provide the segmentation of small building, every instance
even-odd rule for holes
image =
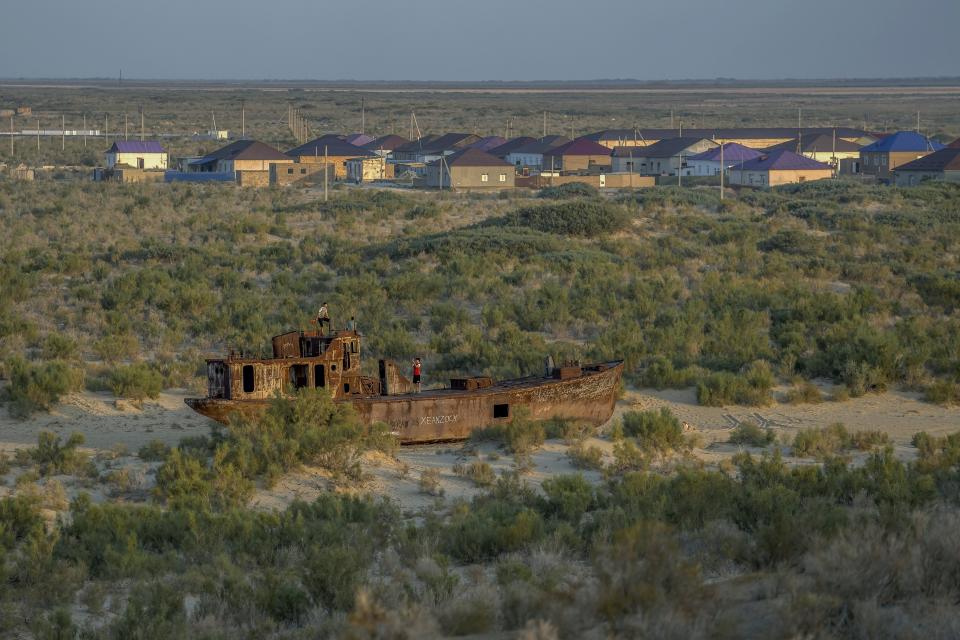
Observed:
[[[144,170],[166,170],[168,166],[168,154],[158,141],[142,141],[118,140],[105,152],[107,169],[112,169],[118,165]]]
[[[861,173],[875,175],[881,179],[889,179],[892,173],[897,167],[942,149],[945,145],[913,131],[898,131],[860,149]]]
[[[513,165],[506,161],[481,150],[468,148],[426,164],[425,182],[427,187],[436,188],[451,188],[455,190],[492,190],[515,188],[515,173]]]
[[[409,140],[401,136],[393,134],[383,136],[379,137],[363,145],[362,148],[383,157],[392,157],[393,151],[397,148],[410,142]]]
[[[937,151],[899,166],[893,171],[893,179],[896,186],[913,186],[931,180],[960,183],[960,145],[955,142],[946,148]]]
[[[186,166],[188,172],[232,175],[239,183],[242,179],[246,185],[269,181],[270,164],[292,164],[294,159],[271,146],[255,140],[239,140],[198,159],[189,161]],[[255,177],[251,175],[242,176],[240,172],[262,172],[261,176]]]
[[[328,163],[333,166],[335,179],[342,180],[347,178],[347,161],[355,158],[378,157],[376,153],[354,145],[337,135],[330,134],[320,137],[287,151],[285,154],[295,159],[297,163],[312,164],[319,164]]]
[[[543,154],[542,170],[561,171],[568,173],[575,172],[594,172],[609,171],[611,166],[611,153],[610,149],[590,140],[583,138],[579,138],[553,148]]]
[[[23,164],[19,164],[13,171],[13,179],[20,181],[34,181],[35,177],[35,173],[33,169]]]
[[[394,177],[394,164],[388,163],[386,158],[378,155],[374,155],[370,157],[353,158],[346,161],[347,180],[357,183],[391,179]]]
[[[769,154],[765,154],[729,169],[729,185],[736,186],[767,187],[826,179],[833,177],[833,168],[828,165],[784,149],[780,149]]]
[[[690,157],[701,153],[719,145],[711,140],[705,138],[684,136],[676,138],[666,139],[646,147],[626,146],[618,147],[613,150],[611,161],[613,172],[631,172],[643,175],[678,175],[682,170],[682,175],[691,175],[687,162]]]
[[[437,136],[426,136],[410,142],[395,149],[393,156],[395,162],[413,164],[431,162],[443,156],[451,155],[479,141],[480,137],[473,134],[461,133],[449,133]]]
[[[16,106],[16,116],[27,117],[32,115],[32,107],[24,105]]]
[[[830,135],[824,134],[820,134],[812,136],[796,138],[766,149],[767,153],[781,149],[793,151],[812,159],[838,167],[840,159],[859,158],[862,146],[860,144]]]
[[[469,145],[469,148],[475,148],[487,152],[505,143],[506,139],[501,136],[487,136],[481,138],[477,141]]]
[[[270,164],[269,177],[269,185],[284,187],[294,185],[304,186],[317,185],[322,185],[324,178],[324,172],[326,165],[322,164],[295,163],[289,164],[275,164]],[[334,179],[332,166],[328,170],[327,180],[331,183]]]
[[[528,144],[536,142],[535,138],[528,136],[521,136],[512,138],[493,148],[486,150],[490,154],[500,158],[506,159],[506,156],[518,149]]]
[[[722,145],[718,145],[703,152],[692,156],[686,160],[690,176],[719,176],[721,169],[721,157],[725,169],[737,166],[744,162],[752,160],[764,154],[760,151],[747,147],[738,143],[729,142]]]
[[[502,158],[516,167],[518,171],[526,173],[542,171],[544,164],[544,154],[571,141],[563,135],[550,135],[535,140],[510,150]]]

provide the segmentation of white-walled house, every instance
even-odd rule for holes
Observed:
[[[720,175],[721,159],[721,147],[719,146],[688,158],[686,162],[691,176],[716,176]],[[723,163],[727,169],[737,167],[742,163],[756,158],[764,154],[760,151],[747,147],[738,143],[729,142],[722,145]]]
[[[112,169],[117,165],[123,165],[135,168],[164,170],[168,168],[168,155],[158,141],[141,141],[117,140],[106,153],[106,165],[108,169]]]

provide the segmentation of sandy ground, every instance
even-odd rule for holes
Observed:
[[[699,407],[693,389],[659,391],[646,389],[628,391],[617,405],[613,421],[629,410],[649,410],[667,406],[701,442],[693,454],[709,463],[717,463],[743,449],[726,443],[731,429],[744,420],[774,429],[780,442],[790,442],[798,430],[841,422],[851,431],[874,429],[888,433],[898,456],[909,459],[915,454],[909,439],[920,430],[939,435],[960,430],[960,410],[922,402],[917,394],[896,391],[838,402],[799,405],[777,404],[767,407]],[[145,463],[136,458],[137,449],[155,439],[174,446],[184,437],[208,434],[212,422],[188,409],[182,402],[189,392],[173,390],[138,408],[104,393],[71,394],[49,414],[38,414],[25,421],[13,419],[0,409],[0,450],[12,454],[16,448],[35,446],[39,431],[50,430],[66,439],[71,433],[80,432],[103,473],[116,469],[129,469],[133,491],[122,492],[126,500],[148,499],[156,464]],[[516,469],[514,459],[491,443],[477,444],[447,444],[401,447],[395,458],[370,454],[364,466],[366,480],[352,491],[370,492],[395,501],[406,514],[413,515],[441,500],[468,499],[482,490],[469,479],[455,474],[454,465],[480,461],[487,462],[498,475]],[[320,469],[306,468],[283,477],[273,488],[257,490],[251,504],[264,509],[281,509],[296,499],[310,500],[335,486]],[[553,439],[533,454],[533,468],[522,477],[534,487],[559,474],[577,472],[566,455],[567,444]],[[79,482],[60,477],[69,497],[86,490],[97,500],[115,498],[118,492],[108,485],[89,480]],[[612,459],[612,443],[601,434],[586,443],[601,449],[607,462]],[[437,470],[439,483],[433,492],[422,489],[420,480],[424,471]],[[13,479],[21,472],[14,468],[0,488],[0,495],[13,491]],[[603,478],[598,471],[580,472],[597,483]],[[787,460],[796,464],[812,464],[810,460],[791,459],[787,448]],[[855,461],[867,454],[854,454]]]

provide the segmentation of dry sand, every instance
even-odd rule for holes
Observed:
[[[798,430],[841,422],[852,431],[875,429],[888,433],[899,457],[910,458],[915,454],[909,439],[920,430],[939,435],[960,430],[960,410],[925,403],[914,393],[890,392],[838,402],[796,405],[778,404],[767,407],[699,407],[693,389],[663,390],[629,390],[617,405],[613,420],[630,410],[648,410],[668,407],[702,443],[693,454],[712,464],[736,454],[741,448],[726,443],[731,429],[744,420],[774,429],[780,442],[790,441]],[[174,446],[181,438],[208,434],[212,422],[184,406],[185,391],[169,391],[138,409],[105,393],[73,393],[49,414],[38,414],[25,421],[13,419],[0,409],[0,452],[35,445],[39,431],[48,430],[67,438],[73,431],[84,434],[86,448],[109,460],[106,464],[115,468],[128,467],[136,475],[143,499],[147,499],[154,465],[145,465],[135,457],[138,448],[155,439]],[[349,490],[369,492],[395,501],[405,513],[414,515],[437,500],[468,499],[481,491],[471,480],[454,474],[453,465],[480,460],[488,462],[497,474],[514,470],[514,459],[491,444],[443,444],[401,447],[395,459],[380,455],[368,455],[364,467],[367,480],[360,486]],[[335,487],[326,474],[317,469],[306,468],[283,477],[273,488],[257,490],[251,504],[260,508],[283,508],[296,499],[309,500]],[[567,447],[562,441],[549,441],[533,455],[534,469],[522,477],[534,487],[557,474],[577,472],[565,455]],[[430,494],[419,487],[422,472],[432,469],[439,473],[439,495]],[[602,436],[586,443],[600,448],[609,462],[613,445]],[[88,482],[85,489],[94,491],[96,499],[106,499],[110,493],[105,487],[90,487]],[[602,474],[592,471],[583,473],[589,480],[599,482]],[[69,495],[85,488],[66,482]],[[787,459],[795,464],[811,464],[810,460]]]

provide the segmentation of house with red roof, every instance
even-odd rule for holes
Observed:
[[[898,166],[893,172],[893,181],[898,186],[913,186],[925,181],[932,180],[960,183],[960,145],[957,141],[945,148]]]
[[[567,143],[544,152],[542,163],[542,171],[561,171],[565,173],[599,171],[609,171],[611,166],[611,149],[586,138],[578,138]]]
[[[482,150],[473,148],[466,148],[428,163],[425,168],[426,187],[459,190],[493,190],[515,188],[515,170],[513,165],[506,161]]]
[[[825,179],[833,177],[833,170],[831,166],[785,149],[780,149],[742,163],[729,169],[729,185],[736,186],[767,187]]]

